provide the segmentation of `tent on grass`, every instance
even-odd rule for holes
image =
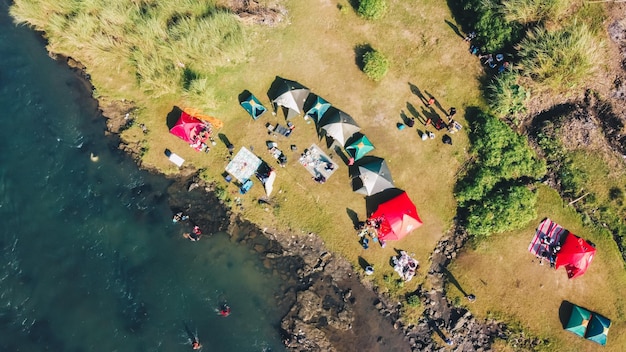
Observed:
[[[586,271],[594,256],[596,251],[595,247],[590,243],[583,239],[569,232],[565,237],[560,250],[556,256],[555,268],[557,269],[562,266],[564,266],[570,279],[583,275]]]
[[[404,191],[397,196],[379,205],[376,211],[370,216],[369,221],[379,222],[378,237],[382,240],[398,240],[403,238],[422,224],[414,204]]]
[[[369,152],[375,149],[373,145],[366,136],[360,133],[357,133],[349,140],[345,149],[346,151],[355,161],[360,159],[364,156]]]
[[[325,131],[326,135],[332,138],[341,144],[341,146],[345,146],[347,140],[360,130],[360,128],[354,119],[342,111],[334,107],[330,107],[326,112],[319,123],[320,128]]]
[[[317,124],[331,105],[331,104],[324,99],[314,94],[310,94],[306,100],[304,106],[304,110],[307,112],[304,114],[314,119]]]
[[[591,317],[591,312],[583,308],[576,305],[573,305],[571,314],[567,324],[564,329],[569,331],[582,337],[584,337]]]
[[[309,89],[297,82],[285,79],[277,76],[270,88],[267,95],[274,105],[274,111],[279,106],[284,107],[283,111],[287,120],[302,113],[304,104],[310,92]]]
[[[607,339],[608,331],[611,325],[611,320],[600,315],[596,313],[592,313],[591,319],[589,322],[585,336],[589,340],[593,341],[601,345],[606,345]]]
[[[247,91],[243,95],[240,101],[241,106],[249,113],[254,120],[258,119],[261,115],[267,111],[267,110],[253,94]]]
[[[394,185],[390,171],[384,159],[376,157],[372,157],[370,158],[364,159],[364,162],[354,166],[352,171],[354,174],[352,179],[353,191],[367,195],[372,195],[393,187]]]
[[[170,133],[178,137],[188,143],[192,147],[197,150],[207,150],[207,141],[209,140],[214,129],[218,129],[223,126],[223,122],[213,117],[200,114],[196,110],[190,109],[184,109],[181,113],[180,117],[178,120],[170,130]]]

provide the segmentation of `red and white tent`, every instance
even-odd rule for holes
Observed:
[[[594,256],[596,251],[595,247],[587,241],[571,233],[568,233],[564,240],[560,250],[557,254],[556,259],[555,268],[557,269],[562,266],[564,266],[570,279],[583,275],[586,271]]]
[[[380,223],[378,231],[378,238],[382,240],[398,240],[403,238],[411,232],[423,224],[417,212],[416,207],[406,193],[402,192],[401,194],[379,205],[376,211],[370,216],[370,220],[376,221]]]

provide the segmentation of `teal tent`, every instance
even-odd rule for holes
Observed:
[[[249,92],[249,95],[240,101],[241,106],[249,113],[254,120],[258,119],[261,115],[267,111],[267,110],[253,94]]]
[[[332,105],[324,99],[314,94],[310,94],[306,101],[305,100],[304,109],[307,112],[304,114],[314,119],[317,124],[321,119],[324,114],[328,109]]]
[[[349,144],[345,147],[346,151],[355,161],[360,159],[364,156],[369,152],[375,149],[373,145],[365,135],[358,133],[347,143]]]
[[[595,313],[591,315],[591,319],[588,325],[585,337],[590,340],[605,346],[607,340],[608,331],[612,322],[609,319]]]
[[[571,314],[568,322],[564,329],[567,330],[582,337],[585,337],[585,335],[589,321],[591,318],[591,313],[587,310],[578,306],[573,305]]]

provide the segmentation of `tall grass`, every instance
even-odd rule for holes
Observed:
[[[569,26],[556,31],[549,31],[543,26],[529,32],[527,36],[518,46],[521,67],[524,74],[536,82],[554,91],[559,92],[579,86],[592,74],[596,71],[601,60],[601,53],[600,49],[603,45],[588,28],[586,24],[575,22]]]
[[[509,0],[502,2],[501,10],[506,20],[510,22],[515,21],[523,24],[527,24],[551,21],[557,21],[562,18],[571,6],[572,2],[567,0]]]
[[[213,1],[181,0],[148,1],[102,0],[39,2],[28,0],[16,0],[10,11],[16,22],[29,25],[46,33],[49,40],[48,49],[53,52],[70,55],[86,64],[90,69],[127,75],[135,78],[138,86],[142,91],[153,96],[175,93],[204,94],[199,88],[206,84],[202,80],[219,68],[241,60],[246,52],[246,37],[240,23],[233,14],[217,7]],[[192,81],[184,74],[190,70],[194,72]]]
[[[522,113],[526,110],[526,103],[530,96],[530,92],[525,89],[519,83],[519,73],[516,71],[507,71],[502,74],[493,78],[486,91],[486,96],[491,112],[500,118]]]

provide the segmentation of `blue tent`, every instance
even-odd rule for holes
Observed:
[[[595,313],[593,313],[589,322],[585,336],[589,340],[593,341],[602,345],[606,345],[607,340],[608,331],[612,322],[609,319]]]
[[[321,119],[324,114],[328,109],[332,105],[324,99],[314,94],[310,94],[305,103],[304,108],[308,111],[304,114],[315,119],[315,122],[318,123]]]
[[[267,110],[251,92],[248,97],[244,99],[240,102],[241,106],[249,113],[254,120],[258,119],[261,115],[267,111]]]

